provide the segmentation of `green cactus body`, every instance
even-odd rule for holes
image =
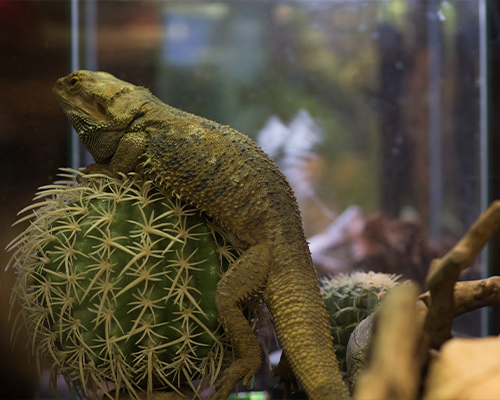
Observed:
[[[133,176],[112,179],[101,176],[88,176],[84,185],[68,182],[43,187],[37,198],[43,200],[23,211],[32,210],[30,225],[10,246],[16,250],[9,264],[15,267],[18,277],[12,296],[22,304],[22,317],[28,329],[32,348],[37,360],[44,357],[51,361],[53,378],[61,374],[85,393],[96,397],[97,389],[104,389],[101,382],[113,382],[118,387],[123,387],[134,397],[141,389],[149,392],[158,387],[177,389],[182,382],[188,382],[196,393],[199,387],[192,383],[196,380],[209,380],[212,384],[221,369],[227,347],[219,324],[215,303],[215,289],[222,273],[237,255],[210,223],[206,216],[176,198],[167,198],[159,194],[150,183]]]
[[[394,287],[399,276],[389,274],[370,272],[356,272],[351,274],[322,279],[320,286],[324,302],[326,306],[333,337],[334,345],[341,370],[346,372],[346,351],[350,336],[358,324],[365,318],[375,311],[379,304],[382,298],[390,288]]]

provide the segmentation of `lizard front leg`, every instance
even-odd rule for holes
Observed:
[[[119,142],[115,152],[108,163],[103,163],[99,162],[88,165],[83,171],[84,174],[101,173],[113,177],[117,177],[121,173],[127,174],[129,172],[133,171],[135,167],[138,163],[141,156],[145,153],[147,145],[147,138],[145,133],[137,132],[131,132],[123,135]],[[92,146],[88,146],[89,150],[96,160],[94,155],[96,151]]]
[[[230,392],[239,380],[243,378],[243,384],[247,385],[250,378],[259,370],[262,361],[260,349],[256,338],[247,320],[238,306],[243,302],[253,297],[262,291],[265,284],[272,261],[272,257],[266,245],[254,245],[244,252],[235,262],[222,278],[218,285],[216,293],[216,304],[221,322],[236,348],[240,358],[224,371],[222,378],[216,384],[216,392],[212,400],[222,400],[227,398]]]

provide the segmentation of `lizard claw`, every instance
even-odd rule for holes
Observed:
[[[256,370],[243,359],[238,359],[229,367],[224,371],[222,376],[215,385],[216,392],[211,400],[225,400],[229,395],[231,391],[236,385],[239,380],[243,378],[243,385],[246,387],[249,381],[255,374],[258,370]]]

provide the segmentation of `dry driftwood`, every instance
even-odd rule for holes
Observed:
[[[411,400],[417,398],[420,381],[421,363],[418,358],[421,353],[419,346],[422,333],[418,321],[415,304],[418,294],[418,287],[413,284],[406,284],[395,288],[386,297],[377,313],[374,335],[372,341],[372,347],[369,359],[369,368],[359,377],[356,387],[354,398],[366,400],[371,399],[402,400]]]
[[[437,349],[450,338],[453,320],[456,316],[481,307],[500,304],[500,277],[493,277],[479,281],[457,282],[460,272],[472,264],[475,258],[500,225],[500,201],[496,201],[482,214],[465,235],[444,257],[433,261],[427,277],[428,292],[417,298],[415,286],[402,285],[387,296],[377,313],[375,331],[371,344],[368,367],[360,376],[357,382],[354,399],[416,399],[421,381],[422,370],[428,359],[429,349]],[[426,399],[434,398],[455,398],[435,394],[439,393],[441,377],[433,376],[438,370],[433,366],[430,371],[428,381],[432,385],[432,391],[428,391]],[[462,379],[455,377],[447,383],[446,393],[458,393],[455,389],[460,388]],[[491,355],[482,351],[482,358],[491,359]],[[488,381],[482,388],[491,388],[492,383]],[[459,398],[474,398],[467,395]],[[455,345],[446,344],[454,349]],[[469,386],[475,384],[469,380]],[[469,366],[466,374],[471,372]],[[494,381],[498,381],[496,373]],[[500,391],[493,394],[500,395]],[[450,357],[446,355],[445,360]],[[467,365],[465,361],[461,364]]]
[[[406,279],[410,279],[423,286],[429,265],[432,259],[443,253],[440,248],[430,241],[425,225],[416,219],[390,219],[378,212],[372,213],[365,216],[359,207],[351,206],[336,218],[323,232],[308,238],[314,263],[320,274],[331,273],[347,273],[353,269],[363,271],[369,271],[400,274]]]
[[[472,264],[475,258],[490,238],[498,229],[500,222],[500,201],[495,201],[478,219],[471,227],[462,239],[441,259],[433,260],[427,276],[427,284],[430,294],[428,301],[428,310],[425,318],[424,327],[425,339],[429,341],[430,347],[437,349],[447,340],[452,337],[451,330],[456,311],[454,296],[454,289],[460,273]],[[464,309],[465,299],[471,299],[471,293],[464,289],[469,289],[475,285],[470,283],[470,286],[463,286],[460,291],[462,297],[459,302]]]
[[[449,399],[458,400],[496,400],[500,398],[500,359],[496,355],[500,354],[500,337],[489,337],[487,338],[457,338],[444,343],[436,359],[432,360],[426,382],[423,400]]]
[[[456,282],[453,294],[453,308],[452,312],[454,317],[456,317],[463,314],[483,307],[500,305],[500,276],[493,276],[485,279],[468,281]],[[428,291],[419,296],[417,304],[421,313],[426,315],[431,299],[431,293]]]

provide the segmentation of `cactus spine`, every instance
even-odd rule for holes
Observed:
[[[334,346],[341,370],[346,372],[346,351],[350,336],[358,324],[365,318],[375,311],[381,300],[388,290],[395,286],[400,276],[382,273],[376,273],[371,271],[367,273],[363,272],[357,272],[330,278],[323,278],[320,283],[321,292],[326,306],[334,342]]]
[[[30,220],[30,226],[8,246],[15,251],[9,263],[18,275],[12,298],[22,304],[21,316],[28,329],[32,350],[39,365],[42,357],[51,360],[51,385],[60,373],[85,394],[97,398],[97,389],[106,391],[105,381],[124,388],[134,398],[144,389],[148,394],[158,387],[178,389],[181,383],[187,382],[196,394],[200,390],[196,380],[213,382],[221,369],[228,347],[217,319],[215,304],[216,285],[222,273],[237,255],[205,215],[177,198],[167,198],[158,193],[151,184],[134,175],[113,179],[100,175],[87,175],[82,186],[72,180],[44,187],[36,198],[42,201],[23,210],[32,212],[21,220]]]

